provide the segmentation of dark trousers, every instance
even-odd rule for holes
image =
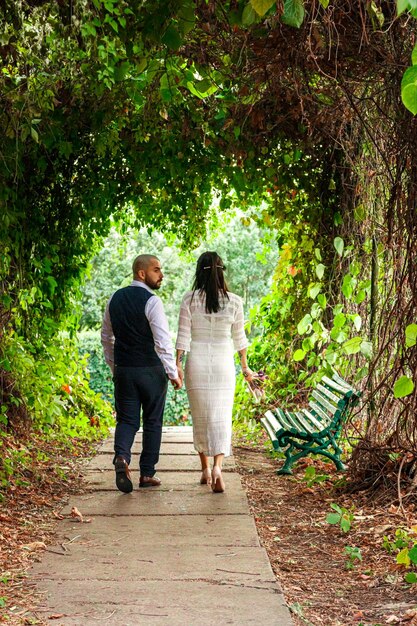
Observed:
[[[136,434],[139,429],[142,415],[143,435],[142,451],[139,464],[141,475],[150,476],[155,475],[155,466],[159,459],[159,453],[161,442],[162,424],[168,381],[167,376],[162,366],[144,367],[124,367],[116,366],[114,372],[114,382],[116,417],[117,421],[114,444],[115,456],[122,456],[129,464],[131,459],[131,449]]]

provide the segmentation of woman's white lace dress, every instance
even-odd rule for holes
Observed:
[[[232,413],[235,385],[234,352],[247,347],[248,343],[244,330],[244,321],[242,301],[240,297],[228,291],[229,299],[224,298],[220,312],[208,314],[205,310],[205,299],[197,292],[187,292],[182,301],[179,318],[179,325],[176,349],[188,352],[185,368],[185,384],[189,401],[193,424],[194,449],[210,457],[218,454],[231,455]]]

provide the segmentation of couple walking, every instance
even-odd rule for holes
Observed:
[[[130,471],[131,449],[142,418],[143,432],[139,487],[159,486],[162,482],[155,475],[155,466],[159,460],[164,406],[169,378],[175,390],[182,388],[184,377],[192,417],[194,446],[200,457],[202,473],[200,483],[211,485],[213,492],[223,492],[225,488],[221,470],[223,458],[231,454],[232,414],[235,384],[234,351],[239,353],[243,376],[252,381],[253,373],[247,365],[247,339],[245,335],[242,301],[238,296],[228,291],[224,276],[224,265],[216,252],[205,252],[198,258],[193,289],[184,295],[180,310],[175,360],[167,321],[161,300],[153,292],[161,287],[163,276],[160,260],[152,255],[139,255],[133,263],[133,280],[130,285],[115,292],[108,302],[103,319],[101,338],[106,361],[113,373],[116,415],[114,462],[117,488],[126,493],[132,492],[133,486]],[[186,354],[185,373],[182,364]],[[210,456],[214,459],[210,469]]]

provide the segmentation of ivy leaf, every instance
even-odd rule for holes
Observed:
[[[417,115],[417,65],[413,65],[413,66],[407,69],[403,76],[401,84],[401,97],[404,105],[413,115]]]
[[[172,50],[178,50],[182,43],[182,39],[179,33],[175,27],[171,25],[169,25],[161,39],[162,43]]]
[[[250,4],[259,16],[263,17],[267,12],[274,4],[276,0],[250,0]]]
[[[304,20],[305,13],[303,0],[285,0],[284,5],[284,11],[281,17],[282,23],[298,28],[300,27]]]
[[[401,564],[406,566],[409,567],[410,565],[409,551],[407,547],[404,547],[397,555],[396,560],[397,564]]]
[[[299,349],[295,351],[293,355],[293,360],[298,362],[304,359],[306,353],[301,349]]]
[[[352,277],[350,274],[346,274],[343,279],[342,286],[342,291],[346,298],[349,299],[351,298],[353,291],[352,281]]]
[[[308,295],[311,299],[315,299],[319,293],[321,289],[321,284],[319,284],[315,283],[317,284],[312,284],[308,289]]]
[[[413,572],[409,572],[404,576],[404,580],[408,583],[410,584],[417,583],[417,574]]]
[[[334,318],[333,324],[334,326],[334,328],[338,328],[338,329],[342,328],[345,324],[346,320],[346,316],[342,313],[338,313]]]
[[[416,44],[412,52],[411,61],[412,59],[412,66],[417,65],[417,44]]]
[[[366,357],[370,359],[372,357],[373,349],[372,343],[368,341],[362,341],[360,348],[360,352]]]
[[[329,0],[320,0],[320,3],[325,10],[327,8],[329,4]]]
[[[344,343],[343,346],[344,351],[349,355],[358,353],[360,351],[362,342],[363,341],[361,337],[353,337]]]
[[[341,515],[338,513],[328,513],[326,517],[326,522],[330,524],[339,524],[339,523],[341,519]]]
[[[409,551],[409,557],[411,561],[413,564],[417,564],[417,544],[415,544]]]
[[[417,324],[411,324],[406,327],[405,336],[406,334],[406,346],[409,347],[415,346],[417,341]]]
[[[325,309],[327,302],[326,296],[324,294],[320,294],[317,296],[317,300],[320,306],[324,309]]]
[[[310,314],[306,314],[298,324],[297,326],[297,330],[300,335],[304,334],[308,331],[312,318]]]
[[[360,316],[361,315],[355,314],[353,318],[353,323],[357,331],[359,332],[361,328],[362,324],[362,320]]]
[[[405,11],[406,10],[412,10],[416,8],[416,4],[415,0],[397,0],[397,15],[399,15]]]
[[[409,395],[413,392],[414,388],[414,384],[412,380],[407,376],[402,376],[395,382],[393,391],[395,398],[401,398]]]
[[[325,266],[321,263],[317,265],[315,269],[317,277],[321,280],[324,274]]]
[[[245,6],[245,7],[242,14],[242,24],[245,26],[249,26],[255,23],[257,18],[257,15],[251,3],[250,3]]]
[[[342,238],[338,237],[336,237],[333,243],[336,250],[340,257],[341,256],[343,255],[344,246],[344,242]]]

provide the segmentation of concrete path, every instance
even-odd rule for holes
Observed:
[[[130,494],[122,494],[115,487],[112,463],[112,440],[105,442],[85,473],[89,492],[71,499],[58,528],[57,542],[32,569],[30,577],[45,600],[37,616],[58,625],[96,626],[102,624],[125,626],[209,626],[237,625],[292,626],[292,620],[270,566],[265,550],[260,546],[254,522],[232,458],[225,463],[226,493],[214,494],[209,487],[199,485],[199,461],[192,445],[192,433],[189,427],[164,428],[158,475],[162,481],[161,488],[137,489],[138,472],[133,472],[135,490]],[[142,437],[139,432],[136,442],[131,467],[137,466]],[[69,516],[73,507],[77,508],[87,523],[82,523]]]

